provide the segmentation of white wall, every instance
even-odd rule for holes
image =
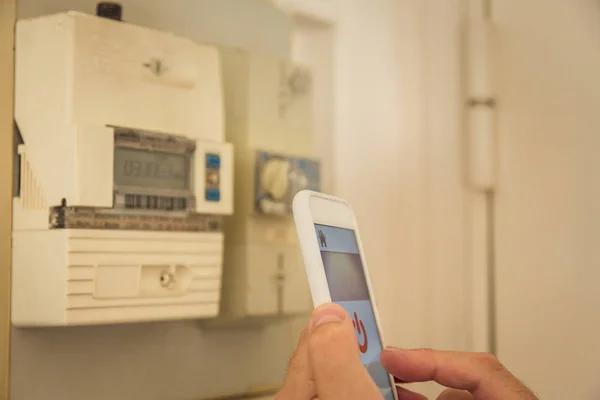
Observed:
[[[395,270],[402,267],[394,255],[398,242],[400,215],[401,147],[404,100],[402,93],[400,44],[402,40],[400,33],[401,2],[390,0],[378,0],[366,2],[359,0],[352,0],[341,3],[337,28],[335,73],[336,103],[336,134],[334,139],[335,183],[336,193],[350,201],[356,212],[387,338],[390,343],[403,336],[396,334],[397,320],[404,317],[394,316],[396,308],[394,302],[403,298],[405,282],[396,280]],[[393,283],[397,284],[398,294],[392,302]]]
[[[466,4],[459,0],[371,0],[344,0],[339,12],[336,65],[336,99],[335,180],[337,193],[350,199],[358,216],[388,343],[408,347],[432,347],[461,350],[470,349],[468,308],[470,267],[467,255],[468,199],[463,177],[462,98],[460,76],[460,28]],[[425,392],[431,394],[440,389],[428,386]]]
[[[485,280],[473,281],[473,277],[485,278],[482,265],[485,227],[485,201],[466,186],[463,178],[465,133],[462,117],[460,26],[470,9],[481,13],[481,1],[428,1],[344,0],[338,11],[337,50],[335,61],[336,110],[334,148],[336,192],[352,201],[359,218],[388,342],[396,345],[481,350],[487,345],[486,310],[473,302],[486,301]],[[588,399],[600,373],[598,266],[600,262],[596,237],[600,234],[600,198],[595,170],[599,168],[600,84],[597,75],[600,70],[600,5],[594,0],[563,1],[557,0],[532,1],[498,0],[493,2],[493,18],[499,28],[499,100],[500,174],[494,213],[496,239],[498,354],[502,361],[545,399]]]
[[[461,1],[409,1],[379,0],[367,3],[356,0],[345,3],[340,12],[337,65],[336,176],[336,189],[340,195],[350,198],[358,214],[371,268],[376,282],[390,340],[406,346],[419,345],[459,348],[467,348],[463,291],[466,271],[464,266],[465,192],[462,176],[462,144],[459,34],[463,10]],[[433,326],[444,328],[438,333]]]
[[[500,171],[496,213],[497,229],[496,233],[498,317],[498,349],[500,358],[544,400],[577,399],[597,399],[600,394],[600,311],[600,245],[600,189],[598,175],[600,168],[600,77],[600,3],[593,0],[562,1],[558,0],[521,1],[517,0],[496,0],[493,17],[501,32],[499,102]]]
[[[463,156],[460,29],[468,5],[463,1],[419,0],[345,0],[337,2],[333,0],[276,0],[280,4],[298,13],[294,26],[293,57],[316,67],[316,82],[328,84],[319,88],[316,121],[322,155],[326,158],[327,173],[333,175],[327,189],[349,199],[357,212],[387,343],[407,347],[432,347],[463,350],[471,349],[470,292],[471,261],[469,245],[471,224],[480,214],[468,212],[475,195],[468,193],[463,178]],[[441,390],[435,385],[420,385],[418,391],[433,396]],[[332,77],[334,112],[327,106],[331,94],[326,90]],[[306,15],[321,17],[325,23],[307,21]],[[330,30],[326,22],[334,20],[335,28]],[[326,53],[334,48],[333,61]],[[327,137],[330,131],[336,132],[332,138]]]

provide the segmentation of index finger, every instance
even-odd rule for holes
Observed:
[[[469,391],[476,400],[537,400],[536,396],[504,367],[495,357],[486,353],[467,353],[421,349],[414,350],[386,349],[381,354],[381,362],[385,369],[400,380],[408,382],[417,382],[434,381],[446,387]]]

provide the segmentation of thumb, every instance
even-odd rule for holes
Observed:
[[[382,398],[379,390],[363,365],[360,358],[357,338],[350,317],[342,307],[334,304],[328,304],[319,308],[313,313],[310,326],[310,335],[308,345],[310,362],[317,390],[319,400],[335,400],[340,399],[355,400],[369,400]]]

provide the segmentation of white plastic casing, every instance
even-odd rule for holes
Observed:
[[[223,319],[259,318],[311,312],[310,291],[305,277],[291,213],[283,216],[261,215],[256,209],[256,188],[261,174],[257,170],[257,153],[261,152],[313,160],[316,154],[312,116],[312,92],[309,81],[305,91],[297,95],[288,92],[291,71],[299,71],[310,77],[310,71],[287,61],[234,49],[220,48],[224,82],[225,102],[227,110],[226,138],[233,143],[235,151],[235,215],[226,219],[226,237],[225,272],[223,284]]]
[[[221,232],[193,232],[48,229],[48,210],[65,199],[69,206],[113,207],[114,126],[180,135],[197,142],[192,184],[196,195],[196,211],[200,213],[227,215],[233,212],[233,147],[224,141],[224,115],[218,50],[171,34],[75,12],[18,21],[16,34],[15,118],[25,145],[20,146],[20,195],[14,199],[12,297],[12,321],[18,326],[73,325],[207,317],[218,315],[224,238]],[[221,158],[221,201],[205,201],[203,153],[218,153]],[[167,268],[178,277],[176,287],[168,289],[157,285],[159,272]],[[158,62],[160,73],[155,73]]]

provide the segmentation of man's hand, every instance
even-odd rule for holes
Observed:
[[[381,362],[385,369],[397,378],[399,382],[405,383],[434,381],[449,388],[438,397],[439,400],[537,400],[536,396],[504,367],[498,360],[489,354],[481,353],[466,353],[443,351],[436,351],[427,349],[411,350],[405,350],[389,348],[381,352]],[[427,400],[424,396],[400,388],[398,392],[400,400]]]
[[[277,395],[276,400],[311,400],[317,398],[321,400],[382,400],[382,395],[361,362],[357,339],[350,317],[342,307],[332,304],[327,304],[314,311],[309,327],[304,331],[297,349],[291,360],[288,373],[281,392]]]
[[[314,311],[308,328],[304,330],[297,349],[290,362],[288,373],[281,391],[277,396],[278,400],[382,400],[382,395],[361,362],[357,338],[350,317],[342,307],[332,304],[327,304]],[[381,364],[401,383],[434,381],[449,388],[439,396],[437,400],[537,400],[533,393],[528,389],[493,357],[487,354],[465,353],[428,350],[405,350],[389,348],[381,352]],[[398,400],[427,400],[424,396],[402,388],[398,388]]]

